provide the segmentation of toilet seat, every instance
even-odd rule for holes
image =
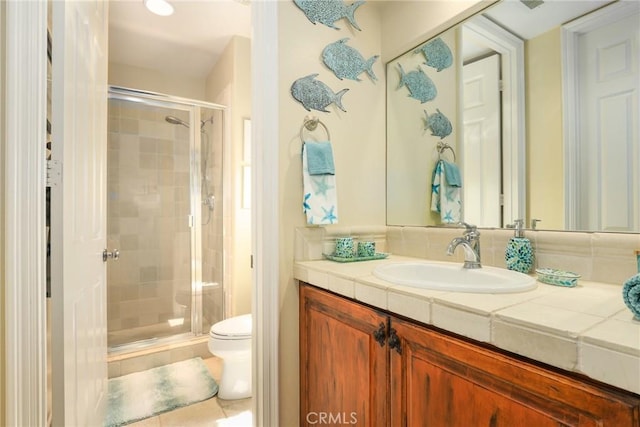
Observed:
[[[250,339],[252,334],[252,327],[251,314],[247,314],[226,319],[211,326],[210,331],[210,337],[214,339],[223,340],[237,340]]]

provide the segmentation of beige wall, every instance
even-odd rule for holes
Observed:
[[[202,100],[204,95],[205,83],[205,78],[195,78],[178,75],[159,72],[159,71],[110,62],[108,69],[108,81],[109,85],[118,86],[154,92],[187,98]]]
[[[443,33],[438,36],[451,50],[454,61],[450,67],[439,72],[432,68],[424,65],[425,57],[422,53],[416,55],[413,49],[388,63],[387,90],[387,101],[386,134],[389,144],[386,161],[387,183],[388,223],[418,226],[442,224],[440,214],[431,211],[433,169],[439,158],[437,145],[442,139],[431,134],[431,130],[425,129],[426,113],[432,115],[437,113],[436,108],[452,122],[452,132],[444,140],[456,152],[460,152],[457,142],[459,137],[457,122],[458,100],[457,91],[448,91],[443,89],[456,87],[458,76],[461,72],[462,60],[457,51],[459,31],[451,30]],[[435,100],[424,103],[408,96],[409,92],[405,87],[399,87],[400,77],[400,65],[406,74],[422,69],[438,91]],[[453,161],[451,154],[448,150],[442,158]]]
[[[5,125],[4,121],[5,113],[5,50],[0,48],[0,93],[3,94],[0,100],[0,166],[0,207],[0,254],[4,254],[5,243],[4,236],[5,223],[4,212],[5,208],[4,189],[4,184],[6,181],[4,162],[5,154]],[[5,311],[5,274],[4,255],[0,256],[0,397],[0,425],[5,425],[5,391],[6,387],[5,382]],[[5,3],[0,1],[0,46],[5,46]]]
[[[526,112],[527,134],[526,138],[527,180],[527,219],[525,223],[529,224],[532,218],[542,219],[541,227],[545,229],[564,229],[564,186],[563,163],[562,93],[561,46],[560,27],[556,28],[526,42],[525,46],[526,80]]]
[[[251,88],[250,67],[251,47],[250,40],[244,37],[234,36],[206,80],[205,100],[228,105],[230,116],[230,153],[225,153],[229,158],[231,166],[230,175],[230,194],[225,195],[224,203],[231,203],[227,219],[231,232],[226,241],[227,254],[225,279],[228,289],[231,293],[231,316],[251,313],[252,294],[250,261],[251,249],[251,210],[242,207],[243,137],[243,127],[244,119],[249,119],[251,114]]]
[[[280,425],[287,426],[299,425],[298,329],[298,289],[292,275],[294,252],[294,232],[296,227],[305,226],[305,217],[302,211],[301,141],[299,135],[306,114],[317,115],[330,131],[336,170],[336,186],[338,197],[338,225],[385,225],[385,175],[384,171],[385,145],[385,99],[384,68],[379,59],[372,68],[379,80],[374,84],[365,73],[360,82],[349,80],[339,81],[321,61],[321,51],[328,44],[345,37],[351,37],[349,45],[359,50],[366,58],[381,52],[381,17],[374,2],[367,2],[356,11],[356,19],[362,31],[351,30],[345,20],[338,21],[339,31],[318,24],[314,26],[292,2],[279,2],[279,127],[280,131],[279,152],[280,183],[279,188],[280,238]],[[325,82],[335,93],[344,88],[350,88],[342,99],[346,113],[331,105],[328,114],[316,111],[307,112],[290,94],[290,87],[295,80],[313,73],[319,73],[318,79]],[[327,139],[319,126],[313,134],[319,139]]]
[[[280,425],[299,425],[298,328],[298,289],[292,274],[294,254],[294,233],[296,227],[305,226],[305,218],[302,212],[301,145],[299,134],[305,115],[310,114],[317,115],[330,130],[335,158],[339,216],[338,226],[369,225],[385,225],[385,75],[383,58],[390,58],[413,46],[403,41],[427,32],[436,33],[435,27],[443,29],[441,24],[480,2],[439,2],[396,2],[392,5],[386,5],[381,2],[367,2],[356,11],[355,17],[362,31],[353,30],[345,20],[338,21],[339,31],[319,24],[313,26],[293,2],[278,2],[279,36],[279,159],[280,249],[280,376]],[[379,80],[374,83],[363,73],[361,81],[339,80],[321,63],[321,51],[326,45],[344,37],[351,38],[349,45],[358,49],[366,59],[375,53],[383,56],[372,67]],[[331,105],[328,113],[306,111],[290,94],[291,85],[296,79],[317,72],[318,78],[336,92],[344,88],[350,88],[343,98],[346,114]],[[412,16],[411,5],[421,8],[424,13],[418,18]],[[313,135],[323,138],[322,130],[318,130]],[[385,22],[392,18],[391,24]]]
[[[382,61],[387,62],[457,23],[474,13],[496,2],[496,0],[418,0],[412,1],[393,0],[382,2],[383,14],[384,18],[382,22]]]

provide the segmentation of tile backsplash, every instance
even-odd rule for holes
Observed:
[[[525,236],[531,240],[535,254],[535,267],[547,267],[572,271],[581,275],[584,280],[623,285],[625,280],[637,273],[636,250],[640,249],[640,234],[584,232],[561,232],[537,230],[525,230]],[[296,260],[307,260],[322,259],[322,253],[332,253],[335,238],[341,236],[351,236],[357,239],[375,240],[377,252],[387,252],[397,255],[444,261],[463,262],[463,252],[458,250],[454,256],[446,256],[446,248],[452,239],[461,235],[463,230],[459,228],[437,227],[359,226],[357,227],[306,227],[298,229],[296,235]],[[503,229],[480,229],[481,256],[483,264],[506,268],[504,256],[507,243],[513,235],[513,230]]]

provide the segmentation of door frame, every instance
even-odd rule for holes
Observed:
[[[465,28],[483,41],[485,45],[501,55],[502,109],[502,130],[503,206],[503,225],[510,224],[515,220],[526,216],[526,181],[525,140],[526,136],[525,115],[524,49],[524,42],[520,39],[483,16],[479,15],[464,24]]]
[[[252,311],[253,331],[252,348],[253,426],[275,426],[279,424],[279,334],[280,294],[279,255],[280,251],[279,218],[279,112],[274,106],[279,106],[279,85],[264,82],[278,82],[278,2],[260,1],[251,3],[253,32],[251,52],[252,110],[251,152],[252,156],[251,244],[252,256]]]
[[[578,200],[581,193],[579,178],[581,153],[579,144],[582,125],[579,112],[580,92],[579,80],[573,77],[577,75],[579,63],[579,53],[578,49],[579,37],[583,34],[627,16],[638,8],[638,3],[631,1],[620,1],[590,13],[583,17],[561,26],[562,83],[564,104],[563,102],[564,164],[565,218],[565,230],[576,230],[579,221],[580,212]]]
[[[6,48],[4,84],[5,94],[4,111],[5,136],[4,140],[5,158],[4,209],[5,231],[3,253],[5,270],[3,279],[5,286],[5,397],[5,418],[0,423],[7,425],[24,425],[45,426],[47,421],[46,384],[46,227],[45,212],[46,170],[45,161],[47,86],[47,2],[41,0],[28,2],[5,2]]]
[[[5,159],[7,181],[3,189],[5,200],[4,212],[7,229],[3,251],[6,271],[3,278],[5,285],[5,356],[5,381],[6,411],[4,423],[8,425],[46,425],[46,323],[45,178],[45,126],[34,126],[34,118],[43,123],[46,118],[46,53],[47,3],[43,0],[28,2],[6,2],[6,47],[5,104],[13,107],[6,114],[5,141],[23,141],[22,145],[5,143]],[[254,257],[253,280],[253,378],[254,384],[253,425],[277,425],[279,417],[278,358],[279,301],[278,144],[278,110],[271,107],[278,102],[278,85],[265,85],[264,81],[277,81],[278,71],[278,2],[255,2],[252,7],[252,20],[254,40],[252,47],[252,163],[252,183],[255,190],[252,195],[252,252]],[[32,197],[20,197],[26,193]]]

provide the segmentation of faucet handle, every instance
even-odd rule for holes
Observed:
[[[465,222],[461,221],[458,224],[465,227],[465,234],[476,233],[477,233],[477,226],[475,225],[469,224]]]

